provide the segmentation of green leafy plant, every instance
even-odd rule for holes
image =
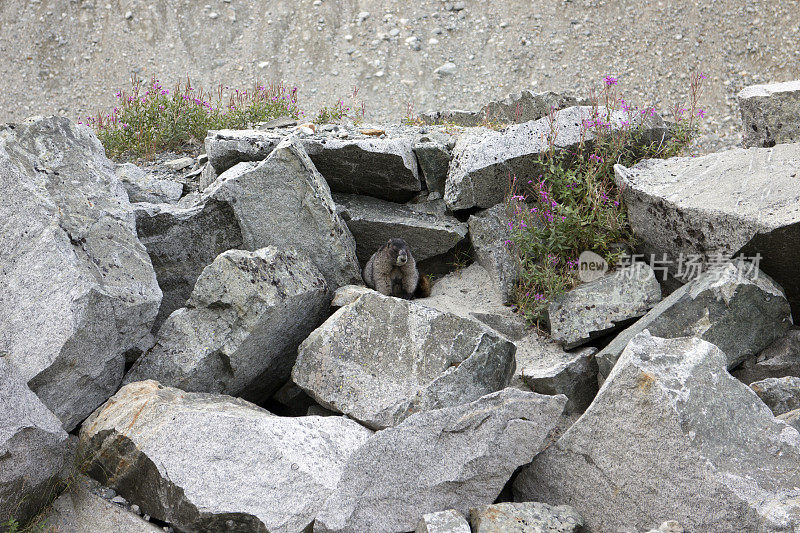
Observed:
[[[695,75],[692,80],[689,108],[675,108],[669,137],[650,143],[645,142],[650,120],[655,116],[654,108],[640,109],[628,103],[616,93],[617,79],[609,76],[604,79],[604,90],[593,98],[594,104],[589,117],[582,124],[581,141],[575,151],[556,151],[556,113],[550,112],[549,150],[538,161],[539,174],[525,179],[512,176],[506,204],[512,238],[504,244],[514,250],[520,262],[521,274],[517,289],[517,305],[530,322],[537,323],[546,318],[547,308],[554,298],[578,284],[578,256],[584,251],[596,252],[612,266],[634,241],[627,220],[620,192],[614,181],[614,163],[630,166],[643,159],[672,157],[685,150],[697,134],[697,120],[705,114],[697,105],[704,75]]]
[[[322,106],[316,118],[312,121],[317,124],[337,123],[349,118],[356,125],[364,121],[366,113],[366,104],[358,97],[359,88],[355,85],[350,96],[350,104],[346,104],[344,99],[340,99],[331,106]]]
[[[221,84],[214,93],[193,87],[190,79],[176,85],[172,90],[163,88],[158,79],[153,78],[147,86],[143,85],[140,79],[133,77],[131,90],[114,93],[119,102],[112,111],[87,117],[84,122],[94,128],[109,157],[118,157],[126,154],[145,156],[164,150],[179,150],[189,143],[202,141],[210,129],[243,128],[281,116],[298,118],[302,115],[297,104],[297,87],[291,89],[281,84],[263,85],[258,83],[250,90],[231,89]]]

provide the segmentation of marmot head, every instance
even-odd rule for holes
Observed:
[[[400,266],[405,265],[408,260],[408,247],[405,241],[400,238],[393,238],[388,241],[387,246],[387,250],[391,259],[392,259],[395,265]]]

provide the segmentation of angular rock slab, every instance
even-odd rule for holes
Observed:
[[[157,178],[146,172],[132,163],[116,164],[115,173],[122,183],[128,195],[130,202],[167,203],[176,203],[181,197],[183,193],[183,185],[175,181]]]
[[[413,413],[470,402],[486,394],[502,389],[509,383],[514,371],[514,345],[498,334],[476,322],[401,299],[375,294],[366,294],[336,312],[300,345],[292,379],[324,407],[344,413],[372,428],[383,428],[395,426]]]
[[[355,242],[346,225],[337,213],[326,182],[316,169],[296,137],[287,137],[260,164],[240,163],[226,172],[204,191],[202,202],[211,199],[231,205],[240,228],[244,247],[250,251],[272,245],[282,249],[293,249],[307,256],[319,269],[332,289],[361,281],[361,274],[355,253]]]
[[[567,505],[553,506],[537,502],[524,502],[520,503],[502,503],[474,508],[470,510],[470,523],[472,527],[472,533],[583,533],[584,522],[581,516],[571,507]]]
[[[467,209],[476,206],[486,209],[502,202],[510,187],[513,177],[535,176],[539,174],[540,158],[549,148],[548,137],[551,133],[550,118],[545,118],[511,126],[499,131],[477,128],[463,133],[456,141],[445,187],[444,199],[451,210]],[[558,150],[575,148],[581,140],[590,141],[595,137],[591,132],[582,133],[584,120],[592,119],[592,108],[587,106],[576,106],[555,112],[555,145]],[[666,125],[657,115],[642,126],[642,140],[646,142],[660,139],[667,134]],[[616,112],[609,119],[613,128],[620,128],[623,121],[630,120],[626,113]]]
[[[355,138],[342,139],[324,136],[305,137],[299,140],[316,167],[333,191],[371,196],[397,202],[408,201],[423,188],[418,169],[417,161],[413,151],[414,137],[404,135],[380,138],[361,135]],[[221,130],[208,132],[205,143],[210,163],[219,175],[239,162],[263,160],[275,149],[288,132],[284,130],[269,131],[249,130]]]
[[[221,393],[239,396],[251,401],[264,401],[276,391],[289,379],[299,344],[326,318],[330,301],[330,292],[319,270],[308,260],[292,250],[280,251],[273,246],[252,252],[233,250],[222,253],[200,275],[186,306],[170,315],[158,333],[155,346],[141,357],[125,377],[125,383],[153,379],[165,385],[193,392]]]
[[[744,147],[760,147],[767,148],[783,143],[795,143],[800,142],[800,80],[786,82],[749,86],[744,88],[737,96],[743,124],[743,133],[742,143]]]
[[[469,523],[463,515],[457,511],[453,510],[446,510],[425,514],[420,520],[414,533],[471,533],[471,529]]]
[[[46,525],[46,532],[93,533],[163,533],[164,530],[117,505],[108,501],[92,492],[92,488],[97,482],[81,475],[72,482],[67,490],[63,493],[53,502],[51,510],[45,515],[43,521]]]
[[[422,213],[408,206],[364,196],[335,194],[333,198],[337,205],[337,212],[345,221],[356,242],[356,254],[360,263],[365,264],[373,254],[391,238],[403,238],[411,249],[414,259],[418,262],[448,252],[467,237],[468,225],[451,216],[438,216]]]
[[[371,432],[353,421],[340,417],[278,417],[246,401],[226,396],[186,392],[162,386],[153,380],[126,385],[86,421],[81,430],[81,446],[88,459],[88,474],[141,508],[143,512],[175,525],[177,529],[189,531],[219,531],[298,532],[308,526],[336,485],[351,452],[365,442]]]
[[[516,296],[516,286],[519,278],[520,268],[519,260],[509,246],[512,237],[512,233],[509,228],[509,218],[506,212],[506,204],[497,205],[471,216],[469,220],[469,236],[478,263],[488,271],[496,287],[497,291],[503,298],[503,303],[513,303]]]
[[[754,390],[759,397],[771,410],[773,414],[777,416],[800,408],[800,377],[791,376],[787,376],[782,378],[769,378],[759,381],[750,384],[750,388]]]
[[[7,360],[4,354],[0,352],[0,514],[1,524],[12,517],[23,524],[38,513],[55,495],[62,470],[72,459],[69,455],[68,436],[57,417],[45,407]]]
[[[69,431],[116,391],[122,377],[126,351],[140,348],[147,340],[162,297],[151,262],[136,234],[134,215],[126,193],[114,173],[114,164],[105,157],[103,147],[89,127],[76,126],[64,117],[37,118],[0,127],[0,276],[0,305],[4,311],[0,326],[0,345],[29,386],[58,417]]]
[[[731,372],[734,377],[747,384],[768,378],[779,378],[787,376],[800,376],[800,328],[795,327],[787,331],[785,335],[779,338],[756,356],[746,360],[738,367]]]
[[[231,249],[241,248],[243,243],[241,232],[231,206],[227,203],[211,200],[187,206],[141,203],[135,205],[137,232],[151,259],[163,297],[152,331],[156,332],[171,313],[185,305],[201,272],[220,254]]]
[[[607,376],[630,340],[647,328],[653,335],[665,338],[673,338],[693,335],[715,344],[728,356],[727,368],[732,368],[761,351],[783,335],[792,325],[790,309],[782,290],[767,276],[762,272],[750,274],[751,264],[737,261],[707,272],[697,279],[679,288],[659,303],[643,317],[623,331],[596,356],[601,377]]]
[[[653,270],[648,264],[638,263],[631,267],[624,268],[595,280],[581,285],[559,296],[549,305],[548,312],[552,338],[562,343],[566,349],[571,349],[617,329],[623,324],[644,315],[661,300],[661,289]]]
[[[489,504],[496,498],[517,467],[527,462],[544,448],[566,401],[563,396],[549,397],[509,388],[486,396],[467,404],[414,414],[397,426],[376,433],[350,457],[338,485],[316,517],[314,533],[345,532],[392,532],[413,530],[422,516],[428,513],[451,509],[466,513],[470,507]]]
[[[794,316],[800,316],[800,277],[796,274],[800,260],[800,143],[765,149],[735,149],[704,156],[642,161],[631,168],[615,165],[615,180],[622,190],[631,228],[639,239],[642,252],[655,255],[660,260],[665,256],[675,274],[682,255],[684,259],[696,256],[713,260],[719,253],[730,258],[740,252],[750,259],[760,253],[759,268],[774,279],[784,290],[791,303]]]
[[[786,413],[776,416],[777,419],[782,421],[788,424],[800,432],[800,409],[796,409]]]
[[[426,140],[421,140],[414,144],[413,150],[425,181],[426,187],[429,192],[443,194],[451,157],[451,151],[447,144],[429,138]]]
[[[516,342],[516,370],[512,383],[525,385],[534,392],[551,395],[562,394],[569,398],[565,410],[566,414],[582,413],[592,402],[598,390],[598,367],[594,356],[598,349],[591,347],[581,348],[568,353],[558,344],[548,339],[541,338],[536,333],[532,333]]]
[[[581,514],[589,531],[614,531],[625,528],[647,529],[671,516],[690,531],[740,532],[745,531],[790,531],[800,526],[800,433],[777,420],[754,392],[724,371],[728,359],[718,347],[695,337],[661,339],[644,332],[632,340],[588,410],[557,442],[535,458],[515,479],[514,492],[516,501],[567,502]]]

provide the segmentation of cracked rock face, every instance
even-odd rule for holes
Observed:
[[[497,291],[503,297],[503,303],[511,303],[515,300],[520,268],[519,260],[506,243],[511,240],[512,234],[509,228],[509,218],[504,204],[499,204],[469,217],[469,236],[476,257],[476,261],[487,270]]]
[[[162,297],[151,262],[136,233],[134,214],[126,193],[92,130],[58,117],[39,118],[0,127],[0,266],[0,303],[4,311],[0,326],[0,350],[8,351],[8,358],[34,391],[69,431],[116,391],[121,380],[127,351],[140,350],[149,340],[150,331]]]
[[[607,376],[630,340],[646,328],[655,336],[671,338],[693,335],[715,344],[726,354],[728,361],[727,368],[733,368],[759,352],[784,335],[792,325],[791,310],[782,290],[764,272],[753,271],[749,263],[737,261],[708,272],[697,279],[681,287],[660,302],[643,317],[622,332],[597,355],[600,375]]]
[[[140,507],[142,511],[185,531],[299,532],[309,525],[337,483],[347,459],[370,435],[371,431],[344,417],[278,417],[248,402],[228,396],[186,392],[162,386],[153,380],[128,384],[85,422],[81,430],[81,447],[89,462],[88,474]]]
[[[646,529],[668,517],[676,517],[688,531],[761,532],[790,531],[800,526],[800,433],[775,417],[753,391],[726,372],[727,357],[718,347],[695,337],[662,339],[645,332],[633,338],[587,411],[555,444],[537,456],[518,476],[513,487],[516,501],[567,502],[582,515],[589,531],[614,531],[625,528]]]
[[[782,378],[769,378],[759,381],[751,383],[750,386],[762,400],[772,411],[777,416],[800,408],[800,377],[791,376],[787,376]]]
[[[529,461],[545,446],[566,401],[563,396],[545,396],[508,388],[467,404],[414,414],[397,426],[376,433],[349,458],[337,487],[318,514],[314,527],[315,533],[343,533],[412,531],[423,515],[452,508],[464,514],[471,508],[493,502],[517,467]]]
[[[747,147],[760,147],[767,148],[783,143],[800,143],[800,96],[800,79],[781,83],[747,86],[737,96],[742,119],[742,146]]]
[[[154,347],[143,355],[125,377],[126,383],[153,378],[163,384],[194,392],[214,392],[240,396],[251,401],[263,401],[280,388],[289,378],[299,345],[324,319],[328,312],[330,293],[321,273],[310,261],[292,250],[280,251],[272,246],[252,252],[233,250],[222,253],[200,275],[185,308],[179,309],[168,318],[160,330]]]
[[[368,292],[337,311],[299,346],[296,364],[292,372],[293,381],[325,407],[346,414],[370,427],[378,429],[393,426],[414,413],[469,402],[489,393],[502,389],[509,383],[514,371],[514,345],[495,332],[474,321],[408,301]]]

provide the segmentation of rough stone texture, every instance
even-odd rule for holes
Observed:
[[[292,248],[308,256],[324,276],[331,289],[361,281],[360,269],[355,254],[355,242],[343,220],[338,216],[326,182],[316,169],[295,136],[283,140],[260,164],[241,163],[229,170],[204,191],[203,201],[210,199],[230,204],[241,229],[244,248],[253,250],[272,245],[282,250]]]
[[[728,359],[719,348],[697,337],[661,339],[644,332],[633,339],[587,411],[555,444],[537,456],[515,479],[514,492],[516,501],[567,502],[581,514],[589,531],[614,531],[624,528],[648,529],[668,517],[675,517],[688,531],[738,532],[747,531],[769,532],[790,531],[800,527],[800,434],[775,418],[753,391],[724,371]]]
[[[503,305],[503,300],[486,269],[476,262],[469,266],[451,273],[440,279],[433,285],[430,297],[415,300],[417,303],[473,320],[479,321],[512,340],[523,338],[531,329],[522,316],[513,312],[510,308]]]
[[[69,431],[116,391],[122,377],[126,351],[138,349],[146,342],[162,297],[150,259],[136,235],[134,215],[127,196],[93,131],[61,117],[34,118],[23,123],[0,126],[0,287],[0,307],[4,312],[0,325],[0,345],[29,386],[58,417]]]
[[[552,338],[563,344],[566,349],[574,348],[617,329],[628,322],[645,314],[661,300],[661,288],[652,268],[643,262],[623,269],[581,285],[559,296],[549,305],[548,312]]]
[[[644,329],[649,329],[654,336],[672,338],[693,335],[715,344],[728,356],[727,368],[732,368],[761,351],[783,335],[792,325],[790,309],[782,291],[768,276],[761,272],[749,276],[750,265],[744,262],[726,264],[704,274],[694,281],[679,288],[658,304],[642,318],[622,332],[596,355],[601,376],[607,376],[630,340]]]
[[[457,511],[453,510],[446,510],[426,514],[421,518],[414,533],[471,533],[470,524],[463,515]]]
[[[427,124],[434,124],[449,123],[464,127],[470,127],[479,126],[485,122],[505,124],[526,122],[540,119],[547,116],[551,109],[559,110],[569,107],[587,104],[570,95],[552,92],[535,93],[528,90],[524,90],[519,93],[509,94],[506,98],[496,101],[491,101],[478,111],[470,111],[454,110],[430,112],[421,114],[420,119]]]
[[[127,192],[130,202],[167,203],[175,203],[180,199],[183,193],[183,185],[175,181],[156,178],[138,167],[132,163],[116,164],[115,173]]]
[[[336,312],[300,345],[296,364],[292,372],[293,381],[306,391],[324,407],[341,412],[373,428],[392,427],[414,413],[468,402],[505,387],[513,376],[515,347],[512,343],[479,323],[408,301],[376,294],[366,294]]]
[[[338,485],[316,517],[314,533],[341,532],[383,532],[412,531],[424,514],[450,509],[466,513],[469,508],[493,502],[516,468],[529,461],[548,444],[548,438],[566,402],[564,397],[544,396],[509,388],[483,397],[468,404],[415,414],[396,427],[376,433],[350,457]]]
[[[592,347],[583,348],[570,352],[565,351],[560,345],[548,339],[541,338],[536,333],[532,333],[516,342],[516,369],[512,384],[524,384],[532,391],[547,395],[563,394],[569,398],[564,413],[569,414],[581,413],[590,405],[598,390],[597,374],[598,368],[595,356],[597,349]]]
[[[785,422],[800,432],[800,409],[796,409],[777,416],[777,419]]]
[[[435,192],[443,195],[451,156],[451,151],[447,144],[428,139],[419,141],[414,144],[413,149],[426,184],[426,187],[429,192]]]
[[[373,289],[360,285],[346,285],[338,288],[335,292],[331,305],[333,307],[343,307],[353,302],[365,294],[381,294]]]
[[[497,131],[482,128],[468,131],[459,136],[456,142],[445,188],[444,199],[451,210],[467,209],[475,206],[487,208],[502,202],[511,185],[512,178],[538,175],[539,158],[549,147],[548,139],[551,129],[548,117],[508,127],[503,130]],[[574,148],[582,138],[583,121],[591,118],[592,111],[589,106],[566,108],[555,113],[555,147],[560,150]],[[643,128],[643,140],[650,141],[657,140],[667,133],[665,124],[659,116],[655,116]],[[615,112],[610,121],[614,127],[619,127],[621,122],[628,119],[627,113]],[[590,131],[583,135],[583,140],[590,141],[594,138]]]
[[[749,86],[744,88],[737,96],[742,119],[743,128],[742,143],[744,147],[760,147],[767,148],[783,143],[795,143],[800,142],[800,80],[786,82]]]
[[[416,158],[413,151],[414,137],[403,135],[381,138],[359,135],[344,139],[322,134],[298,140],[309,155],[314,165],[327,182],[331,190],[338,192],[367,195],[391,201],[402,202],[409,200],[422,189]],[[204,143],[211,163],[218,175],[241,161],[259,161],[265,159],[292,130],[280,129],[271,131],[249,130],[226,130],[210,131]]]
[[[299,345],[327,316],[330,294],[322,275],[308,260],[292,250],[280,251],[272,246],[253,252],[233,250],[222,253],[200,275],[185,308],[180,309],[169,316],[159,332],[155,346],[141,357],[125,377],[125,383],[153,379],[163,384],[194,392],[212,392],[240,396],[251,401],[263,401],[279,389],[289,378]]]
[[[89,460],[88,474],[140,507],[143,512],[175,525],[176,529],[191,531],[297,532],[308,526],[338,481],[349,454],[364,442],[372,432],[353,421],[340,417],[278,417],[246,401],[226,396],[186,392],[162,386],[152,380],[128,384],[86,421],[81,430],[81,445]]]
[[[202,270],[224,251],[243,247],[242,235],[232,207],[227,203],[210,200],[203,202],[188,202],[190,206],[140,203],[135,205],[137,232],[151,259],[163,296],[160,308],[153,325],[155,334],[168,316],[174,311],[184,306]]]
[[[738,379],[747,384],[768,378],[778,378],[788,376],[800,376],[800,328],[792,328],[756,356],[746,360],[731,373]]]
[[[72,460],[69,456],[68,435],[62,428],[61,423],[28,388],[22,378],[8,361],[6,356],[0,351],[0,524],[12,516],[23,523],[35,515],[55,494],[61,471]]]
[[[198,187],[200,191],[204,190],[215,181],[218,177],[218,175],[214,168],[210,163],[206,163],[203,167],[198,178]]]
[[[780,415],[796,409],[800,408],[800,377],[791,376],[787,376],[782,378],[769,378],[759,381],[750,384],[750,388],[754,390],[759,397],[772,411],[775,416]]]
[[[615,164],[616,183],[621,187],[631,226],[640,243],[640,251],[668,261],[675,275],[683,253],[684,263],[694,255],[713,261],[719,254],[730,257],[740,251],[750,258],[760,253],[759,268],[774,279],[782,287],[790,301],[795,315],[800,317],[800,278],[796,275],[800,260],[800,144],[778,146],[768,149],[736,149],[695,158],[690,157],[643,161],[629,169]]]
[[[488,271],[504,303],[510,303],[514,301],[516,294],[516,285],[518,280],[520,268],[518,259],[505,242],[510,240],[512,235],[508,225],[509,221],[504,204],[499,204],[469,217],[469,236],[478,263]]]
[[[44,516],[43,521],[46,525],[45,532],[84,533],[163,533],[164,530],[117,505],[108,501],[94,493],[92,489],[96,482],[84,476],[77,476],[76,480],[71,483],[69,489],[63,493],[53,502],[51,510]]]
[[[407,206],[365,196],[335,194],[333,198],[337,206],[337,212],[346,223],[356,242],[356,255],[361,264],[365,264],[373,254],[391,238],[403,238],[411,249],[414,259],[418,262],[448,252],[467,237],[468,226],[451,216],[438,216],[422,213]]]
[[[567,505],[553,506],[537,502],[524,502],[520,503],[502,503],[470,509],[470,523],[472,527],[472,533],[583,533],[584,522],[581,516],[571,507]]]

